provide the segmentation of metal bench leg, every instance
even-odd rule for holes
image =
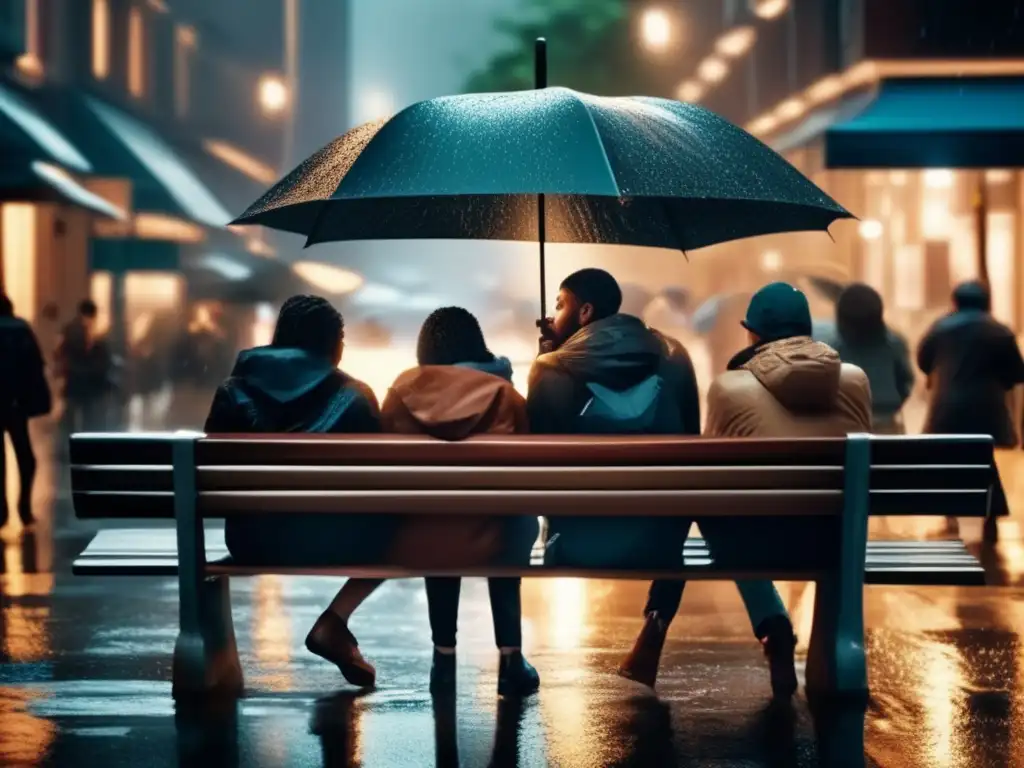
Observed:
[[[806,669],[806,685],[808,696],[866,696],[868,685],[864,644],[863,595],[870,492],[870,435],[850,435],[847,440],[844,478],[844,506],[840,527],[840,548],[837,568],[817,581],[813,624]]]
[[[202,521],[197,512],[195,449],[196,435],[182,435],[173,442],[173,469],[178,558],[179,602],[179,634],[175,645],[171,692],[176,699],[213,693],[236,696],[242,693],[243,682],[230,611],[229,580],[223,577],[204,578],[205,558],[205,545]]]

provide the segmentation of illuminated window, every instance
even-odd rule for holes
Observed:
[[[142,343],[160,316],[175,312],[182,304],[184,297],[184,282],[180,274],[169,272],[130,272],[125,275],[124,291],[125,301],[125,315],[128,344],[133,347]]]
[[[109,75],[110,59],[110,13],[109,0],[93,0],[92,5],[92,71],[95,78],[102,81]]]
[[[0,207],[3,257],[3,282],[5,291],[12,301],[18,315],[31,322],[35,320],[36,308],[37,211],[33,204],[6,204]]]
[[[112,273],[105,271],[97,271],[92,274],[90,280],[90,297],[97,307],[96,330],[97,335],[104,335],[108,333],[111,325],[112,281]]]
[[[24,0],[25,8],[25,39],[24,52],[16,61],[17,68],[25,74],[37,78],[43,74],[42,57],[42,44],[39,5],[39,0]]]
[[[174,94],[176,115],[180,118],[185,117],[189,112],[190,92],[191,58],[196,47],[196,33],[193,27],[178,24],[175,28],[174,70]]]
[[[142,12],[138,7],[132,6],[129,11],[128,26],[128,88],[130,93],[137,98],[144,94],[145,87],[144,22]]]

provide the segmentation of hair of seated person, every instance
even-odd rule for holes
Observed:
[[[472,313],[461,307],[450,306],[437,309],[424,321],[419,334],[417,345],[417,360],[419,365],[453,365],[461,363],[486,363],[495,359],[488,349],[478,320]]]
[[[621,307],[623,297],[621,289],[616,279],[607,271],[596,268],[585,268],[571,274],[563,280],[560,287],[572,293],[581,305],[589,303],[593,308],[593,320],[600,320],[618,313]]]
[[[297,348],[316,355],[334,355],[344,337],[344,324],[342,315],[330,302],[321,297],[309,295],[297,295],[288,299],[281,308],[271,344],[276,347],[284,347]]]

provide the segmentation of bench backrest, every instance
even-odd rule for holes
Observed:
[[[724,439],[641,437],[483,437],[453,444],[419,437],[330,435],[178,436],[165,434],[79,434],[71,439],[72,489],[76,514],[83,518],[174,518],[175,454],[192,465],[177,468],[193,477],[199,515],[206,517],[269,513],[442,513],[579,515],[668,514],[719,515],[756,514],[834,517],[843,513],[845,483],[849,480],[846,439]],[[995,478],[992,438],[985,436],[870,437],[870,464],[862,468],[869,491],[867,514],[985,516]],[[191,448],[180,451],[183,439]]]

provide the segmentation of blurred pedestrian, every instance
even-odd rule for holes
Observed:
[[[1016,386],[1024,382],[1024,361],[1012,331],[992,317],[990,291],[984,283],[974,281],[958,285],[953,292],[954,311],[940,319],[930,328],[921,342],[917,356],[918,366],[927,377],[927,385],[931,394],[925,432],[947,434],[991,434],[997,445],[1007,447],[1017,445],[1018,436],[1006,398]]]
[[[110,395],[115,388],[114,375],[114,359],[106,339],[97,332],[98,309],[94,301],[86,299],[79,304],[77,316],[65,327],[56,354],[58,369],[64,381],[65,408],[63,421],[66,434],[79,430],[88,431],[101,431],[105,428]]]
[[[872,398],[872,431],[877,434],[903,434],[905,429],[901,410],[913,390],[914,376],[909,351],[905,338],[885,325],[883,299],[871,286],[861,283],[852,283],[842,290],[836,305],[836,324],[833,332],[824,334],[820,340],[835,349],[843,362],[855,365],[865,372],[870,383]]]
[[[0,504],[0,526],[5,525],[9,514],[6,490],[6,452],[2,443],[2,434],[9,436],[18,466],[20,485],[19,492],[18,513],[23,525],[33,523],[31,504],[32,489],[36,471],[36,463],[28,428],[29,419],[47,414],[51,409],[51,395],[45,376],[45,364],[37,339],[30,325],[23,319],[15,316],[12,301],[5,295],[0,295],[0,367],[4,372],[0,379]]]
[[[476,316],[461,307],[443,307],[430,314],[421,328],[416,349],[418,366],[402,373],[389,389],[382,408],[382,425],[385,432],[422,434],[453,442],[484,434],[514,434],[528,432],[525,400],[512,385],[512,366],[508,359],[490,353]],[[456,566],[529,565],[531,550],[539,534],[537,517],[528,514],[502,518],[462,514],[431,520],[429,528],[405,526],[398,534],[392,558],[404,567],[441,568]],[[520,577],[488,578],[494,633],[499,652],[498,695],[525,696],[539,689],[539,675],[522,654]],[[425,580],[434,651],[429,688],[433,694],[454,694],[456,673],[456,634],[461,585],[460,577],[430,577]]]

